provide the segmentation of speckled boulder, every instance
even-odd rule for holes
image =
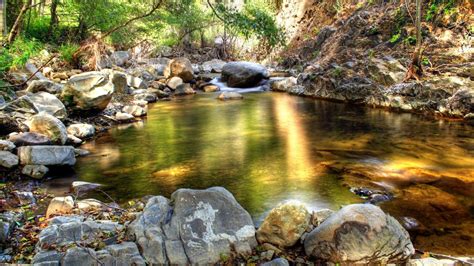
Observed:
[[[257,231],[257,240],[261,243],[269,243],[283,248],[295,245],[309,226],[311,221],[311,214],[302,203],[292,201],[282,204],[271,210]]]
[[[307,255],[329,261],[334,263],[351,264],[373,264],[400,263],[404,262],[414,253],[414,249],[408,233],[394,218],[384,213],[379,207],[369,204],[355,204],[346,206],[331,216],[309,234],[305,239],[304,246]]]

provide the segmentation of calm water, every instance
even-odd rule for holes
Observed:
[[[258,220],[270,209],[282,201],[294,199],[304,202],[311,208],[338,208],[342,205],[361,201],[343,184],[385,187],[400,196],[407,188],[410,193],[403,196],[417,202],[424,198],[416,193],[424,190],[417,185],[422,184],[431,187],[443,195],[453,196],[467,216],[465,222],[472,226],[473,201],[472,197],[474,176],[474,131],[471,126],[458,123],[425,119],[415,115],[391,113],[384,111],[272,93],[246,93],[244,101],[220,102],[211,94],[178,99],[174,101],[157,103],[151,107],[146,121],[119,127],[82,147],[92,151],[92,155],[80,159],[75,168],[78,179],[106,184],[105,191],[120,202],[146,195],[163,195],[168,196],[178,188],[205,188],[213,186],[223,186],[232,192],[240,203]],[[431,224],[425,218],[430,215],[428,211],[406,208],[412,203],[395,200],[385,208],[398,217],[406,215]],[[472,245],[474,232],[458,228],[456,235],[468,242],[461,245]],[[448,215],[441,225],[447,225],[456,217]],[[471,253],[471,249],[455,253]],[[453,179],[457,182],[453,182],[438,182]],[[434,204],[427,201],[427,208]]]

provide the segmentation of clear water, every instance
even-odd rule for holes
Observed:
[[[463,225],[451,230],[448,236],[431,233],[418,239],[419,247],[446,252],[442,244],[427,244],[445,241],[447,236],[460,248],[447,247],[448,253],[463,254],[474,253],[472,246],[474,234],[472,230],[474,178],[474,131],[472,126],[455,122],[431,120],[410,114],[401,114],[268,92],[245,94],[244,100],[225,102],[217,101],[214,94],[197,95],[155,104],[150,107],[147,119],[138,123],[117,127],[82,147],[93,152],[90,156],[79,159],[75,169],[78,179],[105,184],[105,191],[120,202],[146,195],[161,195],[168,196],[178,188],[203,188],[221,186],[227,188],[258,222],[269,209],[286,200],[300,200],[312,208],[328,208],[337,209],[342,205],[362,201],[349,191],[349,186],[371,186],[387,189],[400,196],[408,188],[412,193],[408,201],[395,200],[383,207],[398,218],[405,216],[414,217],[429,227],[433,202],[417,205],[412,202],[425,203],[415,194],[425,190],[419,184],[429,186],[459,202],[460,214],[447,215],[434,226],[447,228],[454,223]]]

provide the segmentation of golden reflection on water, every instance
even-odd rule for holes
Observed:
[[[295,180],[296,182],[311,178],[314,180],[318,176],[315,176],[313,165],[309,151],[310,144],[307,139],[305,129],[302,127],[304,126],[299,116],[295,107],[295,102],[289,98],[283,97],[273,97],[274,105],[273,111],[276,118],[276,126],[280,137],[285,140],[285,149],[287,153],[286,164],[288,178]]]

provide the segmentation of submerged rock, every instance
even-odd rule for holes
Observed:
[[[257,86],[263,79],[269,79],[269,73],[266,68],[261,65],[255,63],[245,62],[230,62],[225,65],[222,69],[222,81],[225,81],[229,87],[245,88]]]
[[[41,113],[34,116],[28,121],[28,125],[31,133],[32,132],[38,133],[46,136],[53,142],[59,144],[65,144],[67,140],[67,133],[66,128],[62,122],[54,116],[45,113]]]
[[[24,146],[19,148],[18,149],[18,154],[20,161],[22,165],[43,165],[47,166],[52,165],[66,165],[73,166],[76,162],[74,150],[73,146]]]
[[[256,235],[257,239],[260,243],[269,243],[283,248],[295,245],[310,225],[311,219],[311,215],[307,209],[302,203],[296,202],[287,202],[289,203],[282,204],[271,210],[259,228]]]
[[[410,256],[414,254],[414,249],[407,231],[392,217],[384,213],[379,207],[369,204],[354,204],[343,208],[333,215],[332,215],[306,237],[304,243],[305,250],[307,255],[336,263],[357,263],[361,264],[378,263],[400,263],[406,261]]]
[[[222,256],[229,256],[233,251],[239,254],[250,254],[252,249],[256,246],[255,229],[251,217],[237,202],[230,192],[221,187],[216,187],[203,190],[180,189],[171,196],[172,206],[168,199],[160,196],[154,197],[149,200],[143,212],[129,227],[129,234],[134,237],[148,263],[153,264],[213,264],[219,262]]]
[[[240,100],[244,98],[242,94],[235,92],[223,92],[219,94],[218,99],[221,100],[225,101],[228,100]]]

